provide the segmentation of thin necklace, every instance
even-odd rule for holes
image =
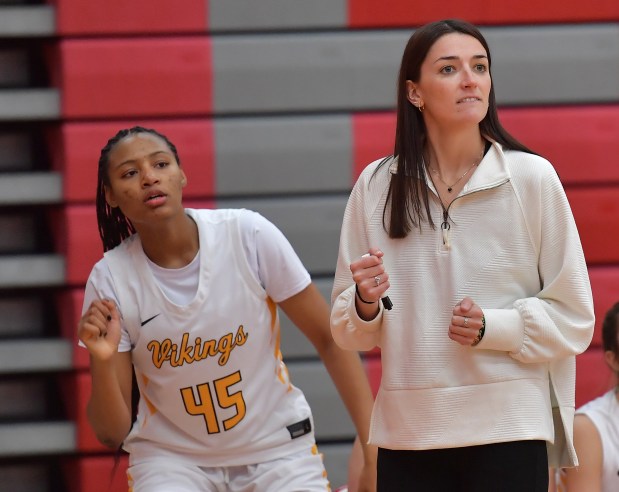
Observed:
[[[483,158],[483,154],[478,158],[465,173],[460,176],[454,183],[450,185],[445,182],[440,175],[439,171],[430,166],[429,165],[430,169],[447,188],[448,193],[452,193],[453,187],[457,184],[475,167],[480,163]]]

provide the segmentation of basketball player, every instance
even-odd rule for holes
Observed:
[[[79,338],[91,354],[92,393],[88,405],[88,418],[100,441],[113,448],[121,445],[130,454],[129,485],[133,492],[258,491],[330,491],[321,455],[317,451],[311,410],[301,390],[291,383],[280,349],[278,305],[314,344],[341,395],[363,443],[367,442],[372,395],[358,355],[339,349],[332,340],[329,327],[329,307],[283,234],[260,214],[246,210],[187,210],[182,203],[182,189],[188,183],[175,146],[163,135],[154,130],[136,127],[118,132],[102,150],[99,165],[97,201],[98,226],[106,255],[92,269],[86,288],[83,314],[78,327]],[[375,490],[375,449],[364,445],[365,462],[360,479],[367,491]],[[132,422],[131,386],[134,369],[140,394],[136,421]]]

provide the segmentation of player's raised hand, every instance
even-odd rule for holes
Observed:
[[[95,300],[91,304],[80,320],[78,326],[78,338],[82,341],[89,351],[92,357],[103,361],[108,360],[117,352],[121,334],[120,315],[114,301],[108,300]]]

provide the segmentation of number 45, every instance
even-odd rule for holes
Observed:
[[[188,414],[195,416],[202,416],[205,421],[208,433],[213,434],[221,431],[213,398],[211,394],[210,383],[207,382],[196,386],[197,400],[194,391],[194,387],[183,388],[180,390],[185,408]],[[228,431],[238,424],[244,417],[246,413],[246,407],[241,390],[234,393],[229,393],[229,388],[242,380],[240,371],[235,372],[218,380],[213,381],[213,386],[218,408],[223,409],[234,407],[237,411],[233,416],[222,421],[224,430]]]

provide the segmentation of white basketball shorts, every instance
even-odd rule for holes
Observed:
[[[303,451],[292,454],[286,457],[258,464],[226,467],[203,467],[168,459],[149,459],[129,467],[127,471],[130,492],[331,492],[321,455],[314,446]]]

